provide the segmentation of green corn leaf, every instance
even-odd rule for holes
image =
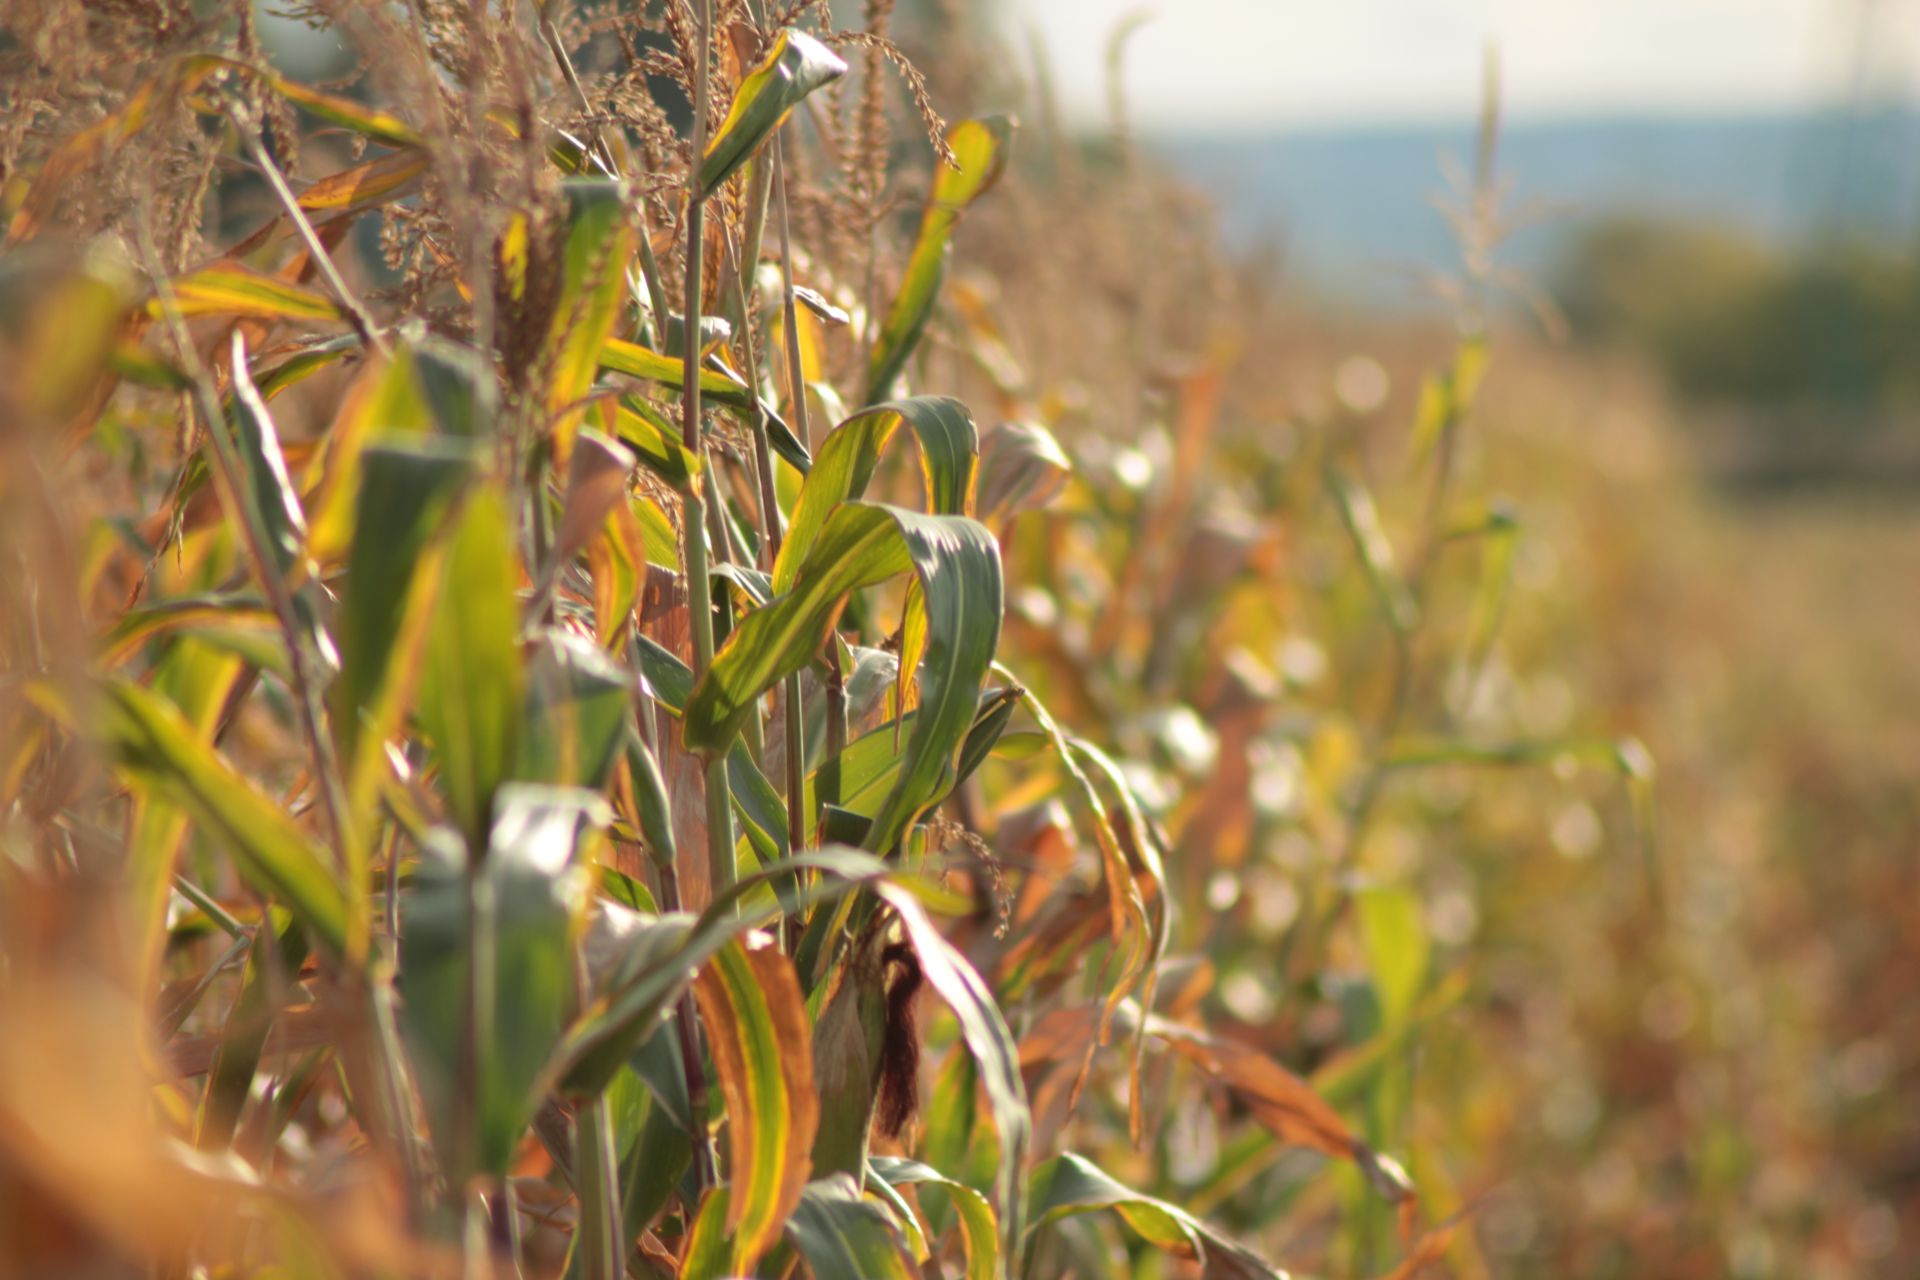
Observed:
[[[1033,1174],[1025,1265],[1030,1265],[1036,1235],[1042,1227],[1074,1214],[1112,1210],[1146,1241],[1169,1254],[1204,1261],[1206,1275],[1225,1277],[1263,1277],[1269,1280],[1286,1280],[1285,1273],[1211,1229],[1180,1208],[1126,1187],[1088,1160],[1069,1152],[1043,1163]]]
[[[439,785],[451,815],[474,850],[484,848],[496,790],[509,775],[520,733],[524,678],[516,632],[518,624],[515,565],[506,495],[497,485],[487,484],[467,497],[448,540],[437,601],[426,638],[419,702],[420,725],[436,753]]]
[[[626,288],[626,275],[637,246],[637,231],[629,214],[626,194],[620,182],[597,179],[570,179],[561,185],[568,207],[568,227],[563,246],[561,287],[547,336],[545,365],[551,372],[547,398],[548,411],[561,411],[586,395],[599,369],[601,350],[613,329]],[[577,410],[567,416],[577,420]]]
[[[360,481],[340,624],[342,670],[333,690],[334,725],[344,767],[352,777],[365,716],[378,732],[397,721],[399,707],[391,705],[390,677],[408,675],[394,659],[403,645],[402,629],[416,585],[423,555],[443,526],[456,495],[474,471],[473,455],[463,443],[423,438],[366,448],[360,463]]]
[[[489,362],[474,348],[432,334],[396,347],[395,359],[411,361],[410,371],[434,425],[442,434],[463,437],[492,437],[498,412],[498,386]]]
[[[1070,1215],[1105,1210],[1115,1211],[1142,1237],[1161,1249],[1186,1257],[1200,1256],[1202,1230],[1197,1221],[1179,1208],[1124,1186],[1086,1159],[1072,1153],[1065,1153],[1040,1165],[1033,1175],[1030,1194],[1028,1235],[1030,1248],[1033,1236],[1048,1225]]]
[[[171,286],[178,313],[185,317],[209,315],[295,320],[332,321],[343,318],[338,305],[322,294],[292,282],[261,273],[232,261],[209,266],[173,280]],[[160,298],[148,301],[148,314],[159,319],[166,313]]]
[[[309,376],[363,350],[358,334],[344,333],[303,344],[298,350],[269,369],[254,371],[255,384],[262,397],[270,402],[283,391]]]
[[[861,885],[887,878],[889,868],[872,857],[846,850],[821,850],[788,859],[741,878],[734,888],[710,904],[698,918],[680,912],[635,920],[627,934],[624,957],[598,986],[598,993],[570,1032],[557,1058],[558,1077],[565,1091],[580,1096],[601,1090],[653,1030],[661,1016],[686,988],[692,974],[729,941],[769,918],[747,906],[754,891],[770,884],[794,884],[797,872],[820,872],[810,885],[792,891],[780,906],[790,914],[818,902],[833,900]]]
[[[774,1243],[806,1184],[820,1107],[814,1086],[810,1023],[792,964],[765,935],[730,941],[701,969],[693,987],[727,1109],[731,1178],[727,1226],[732,1243],[730,1274],[745,1275]]]
[[[675,716],[680,716],[692,691],[693,681],[691,669],[674,654],[643,634],[638,638],[637,663],[654,700]]]
[[[573,906],[583,892],[575,857],[582,832],[607,820],[600,797],[577,789],[509,784],[498,793],[484,862],[470,870],[454,839],[431,842],[403,904],[403,1022],[435,1141],[454,1172],[480,1170],[503,1174],[539,1100],[536,1087],[561,1032],[575,977],[569,937]],[[461,1113],[463,1071],[471,1085],[470,1114]],[[478,1021],[468,1040],[469,996]]]
[[[733,1216],[731,1185],[713,1187],[703,1198],[684,1246],[679,1275],[681,1280],[724,1280],[739,1273],[732,1263],[734,1252],[730,1220]]]
[[[180,712],[157,693],[117,679],[105,685],[96,732],[107,754],[139,782],[157,788],[162,795],[185,809],[202,831],[226,847],[243,877],[260,892],[282,900],[330,953],[345,954],[348,909],[345,889],[316,847],[278,804],[197,735]]]
[[[311,554],[324,563],[333,563],[347,551],[354,529],[354,514],[364,452],[374,444],[415,440],[435,433],[452,438],[490,437],[497,412],[497,391],[485,363],[473,349],[432,337],[396,344],[390,359],[375,359],[350,389],[327,437],[323,474],[312,502]]]
[[[699,173],[700,194],[709,194],[750,158],[759,144],[783,123],[795,105],[811,93],[847,73],[847,64],[833,50],[801,30],[790,28],[779,32],[760,64],[743,79],[726,116],[707,145]]]
[[[919,673],[923,696],[898,779],[876,814],[868,845],[876,850],[890,849],[940,786],[969,727],[998,639],[1003,604],[997,544],[983,527],[961,516],[928,516],[878,504],[844,502],[830,516],[787,593],[742,620],[686,703],[683,738],[690,749],[710,752],[732,742],[759,694],[809,662],[825,641],[843,598],[851,591],[913,569],[924,586],[930,637]]]
[[[870,357],[866,400],[871,405],[885,399],[920,339],[942,284],[953,225],[969,205],[993,186],[1003,171],[1009,155],[1015,124],[1008,116],[992,116],[962,121],[948,132],[947,142],[959,166],[941,164],[924,210],[916,240],[900,285]]]
[[[855,739],[836,759],[824,762],[808,776],[804,793],[810,827],[819,821],[819,795],[838,795],[838,807],[871,819],[897,779],[905,757],[903,731],[909,731],[921,714],[916,708],[897,724],[887,723]],[[982,695],[974,721],[962,745],[951,782],[928,800],[929,805],[937,804],[968,778],[995,747],[1019,702],[1019,694],[1014,690],[992,689]]]
[[[630,782],[641,832],[649,854],[659,866],[674,867],[676,858],[676,841],[673,830],[671,809],[665,784],[655,755],[635,732],[627,738],[627,755]]]
[[[966,1280],[993,1280],[1003,1274],[1000,1258],[997,1223],[990,1202],[975,1189],[945,1176],[927,1165],[911,1160],[893,1157],[873,1157],[868,1164],[870,1175],[890,1186],[917,1185],[937,1186],[946,1192],[959,1220],[966,1259]]]
[[[600,352],[599,361],[602,369],[651,382],[677,390],[684,385],[684,364],[682,358],[664,356],[650,348],[620,338],[608,338]],[[726,373],[708,368],[701,371],[700,380],[703,398],[733,408],[746,408],[751,402],[744,382]]]
[[[728,754],[728,776],[735,812],[747,825],[763,858],[784,858],[790,851],[786,804],[780,793],[755,763],[745,743],[736,741]]]
[[[104,666],[116,666],[139,652],[146,642],[160,636],[208,627],[241,630],[264,637],[278,637],[278,623],[266,602],[253,592],[209,592],[167,598],[129,610],[101,637],[96,659]]]
[[[162,957],[173,872],[188,826],[187,811],[152,787],[134,791],[128,826],[128,848],[125,870],[128,896],[136,928],[136,953],[142,976],[150,975]],[[178,707],[195,740],[203,744],[211,742],[221,709],[241,674],[242,662],[216,645],[188,635],[169,645],[154,667],[150,687]]]
[[[875,406],[839,423],[825,440],[795,504],[785,541],[773,570],[773,589],[778,594],[790,590],[799,568],[835,507],[845,500],[862,498],[880,457],[902,422],[911,427],[919,448],[929,513],[970,516],[979,451],[978,432],[964,403],[948,397],[917,397]]]
[[[664,1027],[642,1043],[630,1060],[631,1070],[645,1085],[653,1104],[671,1124],[688,1134],[693,1133],[694,1121],[688,1087],[688,1076],[677,1031]]]
[[[371,109],[351,100],[288,80],[271,72],[256,68],[247,68],[280,95],[316,118],[395,147],[420,147],[425,142],[419,133],[391,114]],[[244,64],[230,63],[236,68]]]
[[[902,1193],[892,1185],[878,1178],[863,1164],[863,1189],[869,1197],[885,1204],[904,1235],[910,1256],[924,1261],[930,1259],[931,1251],[927,1236],[913,1207]]]
[[[686,449],[679,433],[651,404],[637,396],[625,396],[615,406],[613,429],[621,441],[633,450],[639,462],[676,490],[683,490],[700,471],[698,457]]]
[[[622,374],[677,390],[684,385],[684,362],[680,356],[669,357],[636,343],[609,337],[600,350],[599,361],[602,370]],[[703,397],[738,413],[751,412],[755,399],[744,381],[729,370],[713,368],[713,361],[699,373]],[[813,462],[805,444],[794,435],[790,426],[766,404],[759,405],[766,423],[773,451],[805,475]]]
[[[627,740],[633,686],[630,674],[590,640],[560,628],[548,628],[534,640],[528,678],[527,702],[512,776],[523,780],[583,786],[596,791],[605,786]]]
[[[883,1208],[865,1199],[852,1175],[842,1173],[808,1184],[786,1226],[787,1236],[805,1259],[814,1276],[859,1278],[863,1280],[916,1280],[917,1274],[900,1227]]]

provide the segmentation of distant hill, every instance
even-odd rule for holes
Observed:
[[[1503,260],[1537,272],[1591,219],[1630,213],[1676,216],[1737,226],[1775,244],[1839,232],[1920,244],[1920,112],[1837,113],[1774,116],[1576,119],[1509,123],[1500,138],[1499,170],[1512,187],[1514,205],[1551,216],[1514,237]],[[1374,303],[1406,299],[1414,272],[1453,267],[1458,254],[1431,200],[1447,191],[1440,157],[1449,154],[1470,167],[1475,128],[1466,121],[1452,126],[1360,127],[1260,134],[1166,134],[1150,138],[1148,145],[1179,171],[1217,194],[1227,230],[1236,240],[1282,246],[1291,277],[1318,290]]]

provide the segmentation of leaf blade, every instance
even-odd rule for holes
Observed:
[[[848,64],[822,42],[795,27],[780,31],[760,64],[743,79],[726,116],[708,143],[702,159],[699,180],[701,194],[710,193],[750,159],[754,149],[784,121],[795,105],[809,94],[846,74]]]
[[[732,1274],[746,1274],[774,1242],[807,1183],[819,1107],[812,1074],[811,1029],[792,964],[764,938],[730,941],[701,970],[693,985],[727,1107],[732,1177],[727,1223],[732,1239]]]
[[[345,955],[348,907],[345,889],[309,839],[278,805],[209,745],[197,741],[180,712],[155,693],[123,680],[108,681],[94,732],[121,768],[160,786],[192,815],[199,826],[225,843],[243,877],[258,888],[283,900],[335,955]]]

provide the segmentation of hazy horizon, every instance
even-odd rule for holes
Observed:
[[[1507,122],[1499,138],[1498,171],[1515,207],[1543,213],[1505,247],[1502,261],[1532,272],[1550,271],[1560,254],[1595,220],[1621,216],[1706,222],[1782,248],[1836,232],[1888,242],[1909,241],[1920,228],[1920,114],[1912,110],[1859,120],[1817,110],[1667,117],[1640,114]],[[1211,194],[1228,236],[1242,245],[1273,244],[1283,248],[1293,277],[1353,298],[1382,303],[1407,300],[1416,274],[1447,269],[1458,261],[1453,239],[1431,201],[1445,190],[1442,156],[1469,163],[1476,136],[1473,122],[1464,119],[1381,126],[1277,127],[1255,132],[1199,128],[1142,130],[1143,143],[1188,180]]]
[[[1141,131],[1232,128],[1245,131],[1448,122],[1472,117],[1481,97],[1487,51],[1497,53],[1504,114],[1517,121],[1612,116],[1760,116],[1889,101],[1912,102],[1920,73],[1920,0],[1555,0],[1352,0],[1341,6],[1301,6],[1261,0],[1190,0],[1156,7],[1131,0],[1053,0],[1033,6],[1001,0],[1000,25],[1019,43],[1039,39],[1063,114],[1080,127],[1098,126],[1107,118],[1109,37],[1131,15],[1147,15],[1125,44],[1120,70],[1129,119]]]

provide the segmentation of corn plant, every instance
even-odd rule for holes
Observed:
[[[1015,135],[1003,116],[943,124],[874,5],[868,31],[830,31],[814,8],[697,4],[585,14],[319,3],[299,11],[359,50],[373,94],[295,83],[264,61],[250,11],[161,6],[123,27],[75,5],[14,36],[26,95],[75,70],[115,87],[11,150],[5,190],[8,383],[6,1110],[9,1182],[54,1205],[101,1201],[81,1231],[9,1238],[31,1270],[110,1256],[170,1273],[864,1275],[1060,1273],[1086,1246],[1063,1222],[1111,1213],[1135,1248],[1226,1275],[1278,1275],[1248,1247],[1061,1145],[1060,1095],[1037,1130],[1031,1070],[1051,1060],[1128,1063],[1132,1137],[1142,1140],[1148,1052],[1187,1059],[1278,1141],[1349,1162],[1415,1226],[1407,1179],[1278,1061],[1154,1006],[1173,925],[1162,838],[1109,753],[1061,727],[999,650],[1006,594],[999,531],[1055,488],[1062,455],[1042,431],[984,465],[974,415],[920,377],[956,223],[996,185]],[[897,63],[929,129],[923,212],[897,273],[886,211],[888,65]],[[1042,854],[1010,862],[980,838],[984,812],[1040,803],[1070,816],[1099,852],[1091,879]],[[86,918],[117,946],[40,948],[46,920]],[[55,480],[102,464],[115,475],[64,502]],[[354,237],[378,222],[388,270],[371,270]],[[106,1167],[88,1174],[70,1151],[84,1139]],[[866,54],[855,97],[843,50]]]

